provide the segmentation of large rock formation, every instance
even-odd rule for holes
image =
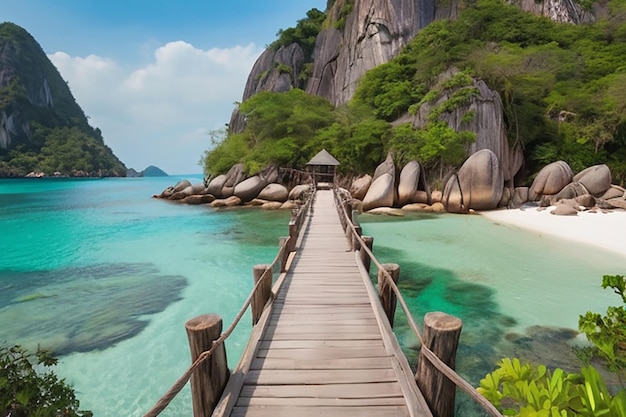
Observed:
[[[371,184],[363,200],[362,206],[362,210],[365,211],[380,207],[392,207],[395,199],[395,166],[391,155],[388,155],[385,161],[377,167]]]
[[[564,161],[557,161],[542,168],[535,178],[529,190],[529,200],[534,201],[539,200],[540,197],[546,195],[554,195],[558,193],[568,184],[573,180],[573,173],[569,165]]]
[[[301,88],[300,74],[305,61],[304,53],[298,44],[294,43],[286,47],[281,47],[277,50],[267,48],[256,61],[247,80],[242,99],[243,102],[255,94],[263,91],[282,92],[288,91],[292,88],[296,87]],[[237,108],[235,108],[231,117],[229,128],[234,132],[242,132],[245,126],[245,123]]]
[[[470,156],[456,174],[450,178],[444,189],[443,198],[447,211],[453,213],[467,213],[469,209],[480,210],[488,210],[496,208],[501,199],[504,186],[504,178],[497,156],[491,150],[483,149]]]
[[[612,178],[611,172],[608,166],[604,164],[600,164],[587,168],[574,176],[573,181],[582,184],[587,189],[589,193],[595,196],[601,196],[608,190],[611,188]]]
[[[398,204],[401,206],[412,203],[426,203],[430,204],[430,190],[426,181],[424,168],[416,161],[409,161],[401,171],[398,186]]]
[[[594,15],[591,11],[587,11],[583,9],[579,2],[567,0],[512,0],[510,3],[519,7],[523,10],[540,16],[544,16],[556,22],[563,23],[572,23],[576,24],[591,23],[595,21]]]
[[[488,149],[494,152],[498,159],[504,176],[504,181],[512,181],[523,164],[523,152],[520,146],[516,145],[511,146],[507,137],[503,115],[503,107],[501,99],[498,93],[488,88],[483,80],[472,80],[472,85],[463,88],[473,88],[475,93],[470,96],[466,104],[457,106],[453,111],[443,113],[438,117],[456,131],[466,130],[475,133],[477,139],[467,148],[467,157],[483,149]],[[421,128],[428,123],[430,114],[434,108],[440,106],[451,97],[458,89],[442,91],[438,99],[431,103],[424,103],[415,116],[409,118],[414,127]],[[440,84],[453,77],[454,73],[442,74]],[[468,120],[464,115],[471,112],[474,116]]]
[[[351,99],[355,92],[358,80],[369,70],[392,59],[417,33],[420,28],[424,27],[434,19],[434,0],[355,0],[351,14],[345,18],[345,26],[341,28],[330,27],[319,34],[316,44],[313,74],[307,87],[307,92],[327,98],[330,102],[336,105],[345,103]],[[332,21],[338,21],[346,1],[338,0],[328,12]]]

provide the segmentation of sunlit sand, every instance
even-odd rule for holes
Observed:
[[[619,253],[626,256],[626,210],[614,210],[591,212],[593,211],[582,211],[574,216],[563,216],[550,214],[554,207],[539,208],[533,207],[518,209],[485,211],[479,213],[494,222],[518,227],[534,231],[543,234],[548,234],[575,241],[581,242]]]

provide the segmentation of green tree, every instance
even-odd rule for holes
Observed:
[[[73,389],[62,379],[58,378],[53,371],[42,371],[43,368],[49,368],[57,363],[57,359],[52,356],[48,351],[38,349],[34,354],[19,346],[11,347],[0,347],[0,412],[2,416],[21,417],[56,417],[60,416],[77,417],[89,417],[93,414],[88,411],[79,411],[79,401],[75,396]]]
[[[593,343],[592,353],[601,357],[606,361],[610,369],[619,375],[623,383],[626,381],[626,277],[618,275],[604,275],[602,285],[603,288],[611,288],[614,292],[620,296],[624,305],[620,306],[612,306],[607,309],[606,316],[588,311],[584,316],[579,317],[579,330],[584,333],[589,341]]]
[[[287,46],[293,43],[297,43],[302,48],[307,62],[311,60],[317,36],[321,30],[326,17],[324,13],[318,9],[312,8],[306,14],[306,18],[298,20],[296,26],[285,29],[280,29],[277,34],[278,39],[268,46],[270,49],[277,50],[283,46]]]

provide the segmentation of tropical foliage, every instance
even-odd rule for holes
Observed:
[[[622,381],[626,382],[626,277],[618,275],[605,275],[603,278],[602,287],[611,289],[622,298],[624,305],[620,306],[612,306],[607,309],[606,316],[601,314],[588,311],[585,315],[579,317],[579,328],[581,332],[585,334],[588,340],[594,344],[591,349],[591,354],[596,355],[605,360],[611,370],[618,373]]]
[[[314,7],[306,13],[306,18],[298,20],[296,27],[292,27],[279,30],[277,34],[278,39],[268,46],[270,49],[277,50],[283,46],[287,46],[293,43],[298,43],[303,50],[307,62],[312,60],[312,56],[317,36],[321,30],[326,17],[325,13]]]
[[[34,353],[30,352],[19,346],[0,347],[0,415],[15,417],[55,417],[59,416],[78,417],[89,417],[93,414],[88,411],[79,411],[79,401],[75,396],[73,389],[63,380],[58,378],[52,370],[43,370],[57,364],[57,359],[45,350],[38,350]]]
[[[516,358],[505,358],[500,361],[496,370],[482,379],[477,390],[501,411],[504,415],[524,417],[592,417],[599,416],[626,417],[626,390],[622,390],[613,397],[600,375],[593,367],[584,367],[579,374],[566,372],[559,368],[551,372],[543,365],[535,366],[522,362]]]
[[[619,307],[609,307],[605,316],[596,313],[588,312],[579,318],[579,328],[593,345],[588,352],[578,355],[583,358],[589,358],[594,355],[604,359],[609,369],[615,373],[622,384],[622,389],[612,395],[604,380],[597,370],[587,363],[581,370],[580,374],[574,373],[569,374],[558,368],[551,371],[543,365],[536,366],[522,362],[517,358],[504,358],[498,364],[498,368],[480,381],[479,392],[506,415],[525,417],[535,416],[540,417],[599,416],[626,417],[626,312],[623,305]],[[602,288],[610,288],[621,297],[626,305],[626,277],[618,275],[604,275],[602,284]]]

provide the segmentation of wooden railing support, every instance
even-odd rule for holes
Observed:
[[[385,270],[391,277],[394,283],[398,283],[400,272],[400,266],[397,264],[382,264],[384,271],[379,269],[377,278],[378,280],[378,290],[381,303],[391,326],[393,327],[397,298],[395,293],[392,288],[387,282],[384,275]]]
[[[220,344],[210,357],[198,366],[191,377],[191,386],[193,410],[194,417],[210,417],[222,394],[230,375],[227,363],[225,344]],[[196,317],[186,322],[185,326],[189,341],[192,363],[196,360],[200,354],[210,349],[214,341],[220,337],[222,330],[222,318],[216,314],[209,314]]]
[[[298,236],[298,226],[295,219],[291,218],[293,219],[289,222],[289,238],[288,252],[294,252],[296,248],[296,244]]]
[[[354,229],[356,233],[352,237],[352,245],[353,251],[359,250],[360,248],[360,243],[358,237],[362,237],[362,229],[360,225],[356,224],[354,227]]]
[[[256,325],[271,294],[271,289],[273,277],[271,265],[262,264],[253,266],[253,276],[255,285],[259,280],[263,279],[263,282],[260,284],[251,301],[252,319],[252,324]]]
[[[454,371],[456,354],[460,335],[462,328],[462,322],[459,318],[440,312],[430,312],[424,316],[423,344]],[[434,417],[454,417],[456,384],[436,369],[424,355],[420,353],[416,376],[416,381],[432,412]]]
[[[360,253],[359,251],[361,261],[365,268],[368,273],[370,272],[371,263],[371,259],[367,252],[362,248],[360,248]],[[374,238],[370,236],[362,236],[363,241],[370,251],[372,251],[373,247],[373,242]]]
[[[280,271],[281,273],[286,271],[286,267],[287,263],[290,253],[288,246],[290,237],[280,237],[279,239],[280,261]]]

